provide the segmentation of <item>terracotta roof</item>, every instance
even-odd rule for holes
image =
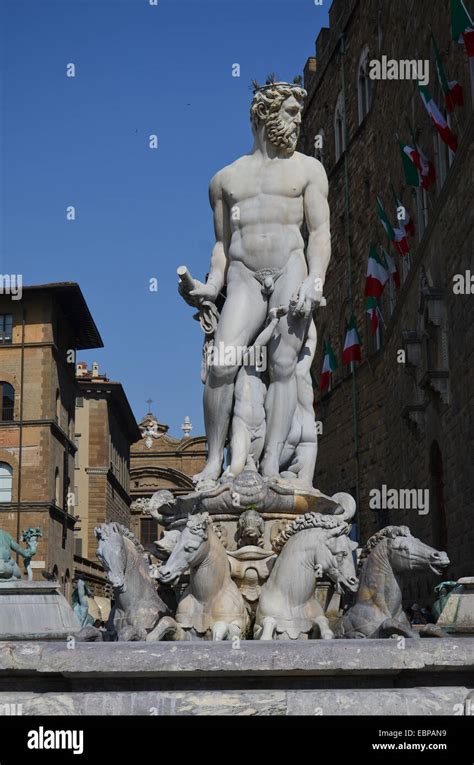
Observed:
[[[110,392],[111,397],[115,402],[118,408],[128,432],[130,445],[134,443],[141,438],[141,433],[139,429],[123,387],[121,383],[97,378],[84,378],[78,377],[76,381],[79,393],[83,392],[92,391]]]
[[[69,321],[75,332],[75,350],[82,350],[103,347],[103,342],[79,285],[74,282],[61,282],[38,285],[28,285],[23,287],[23,292],[53,292],[55,299],[59,304],[65,316]]]

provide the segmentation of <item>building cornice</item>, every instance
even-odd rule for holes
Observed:
[[[71,453],[74,454],[77,450],[76,444],[71,440],[67,434],[59,425],[55,419],[47,418],[43,419],[24,419],[20,422],[19,420],[7,421],[0,422],[0,431],[4,429],[20,429],[20,427],[38,427],[49,426],[52,432],[59,436],[62,442],[68,445]]]
[[[25,512],[49,512],[54,513],[62,518],[67,520],[74,525],[76,522],[76,517],[61,508],[53,502],[49,501],[21,501],[20,503],[20,513]],[[0,502],[0,513],[15,513],[19,510],[17,501],[9,503]]]

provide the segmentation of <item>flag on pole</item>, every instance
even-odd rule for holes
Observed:
[[[463,0],[451,0],[451,15],[452,39],[457,42],[465,45],[467,54],[469,58],[474,57],[474,24],[464,4]]]
[[[398,290],[400,287],[400,275],[399,270],[394,260],[391,256],[387,251],[383,250],[383,255],[387,265],[387,269],[392,277],[396,287]]]
[[[436,181],[436,174],[433,162],[428,159],[417,144],[415,143],[415,148],[400,141],[400,147],[405,174],[405,178],[407,185],[428,189],[430,185]]]
[[[453,112],[456,106],[464,106],[464,96],[462,86],[456,81],[448,82],[442,63],[440,53],[434,37],[432,34],[432,43],[434,51],[437,74],[440,85],[445,97],[445,103],[447,112],[449,113]]]
[[[415,155],[417,154],[416,150],[400,141],[399,142],[406,183],[409,186],[417,187],[421,186],[421,176],[418,168],[419,164],[419,158]]]
[[[320,389],[322,392],[330,388],[332,381],[332,374],[338,365],[332,348],[329,342],[325,342],[324,345],[324,352],[323,365],[320,383]]]
[[[404,230],[406,235],[415,236],[415,226],[406,208],[403,203],[396,194],[394,189],[392,185],[392,190],[395,202],[397,219],[400,224],[400,227]]]
[[[422,188],[427,189],[436,182],[436,173],[434,163],[428,159],[417,143],[416,145],[416,156],[419,163],[419,170],[421,178],[421,184]]]
[[[378,314],[379,310],[379,305],[377,299],[374,297],[368,297],[366,301],[366,311],[369,315],[370,319],[371,334],[374,335],[376,334],[379,324]]]
[[[361,361],[361,340],[359,335],[354,317],[352,315],[346,327],[346,333],[342,358],[343,365],[345,366],[352,362]]]
[[[395,234],[394,245],[400,256],[403,257],[409,254],[409,245],[405,230],[402,226],[393,230]]]
[[[372,245],[370,250],[367,269],[367,273],[365,291],[365,296],[378,299],[382,293],[389,276],[388,270],[382,260],[378,255],[376,246]]]
[[[385,210],[382,202],[377,195],[377,210],[380,221],[382,224],[390,241],[395,241],[395,232],[388,218],[387,214]]]
[[[433,98],[431,96],[427,88],[418,82],[418,86],[421,97],[425,107],[435,127],[445,144],[447,144],[452,151],[456,152],[458,144],[456,135],[451,130]]]

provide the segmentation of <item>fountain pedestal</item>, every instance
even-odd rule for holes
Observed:
[[[80,629],[80,624],[71,607],[61,592],[59,582],[39,582],[14,579],[0,582],[0,640],[59,640],[66,639]]]

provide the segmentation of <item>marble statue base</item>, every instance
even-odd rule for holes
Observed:
[[[55,582],[38,582],[23,580],[0,581],[0,640],[63,640],[80,630],[80,624],[73,611],[60,590],[60,584]]]
[[[249,509],[253,509],[262,515],[263,519],[269,519],[287,517],[291,519],[306,512],[337,513],[339,504],[335,498],[325,495],[315,488],[311,488],[286,481],[275,481],[262,478],[257,472],[247,470],[235,478],[223,479],[217,482],[212,480],[202,481],[193,493],[178,497],[175,505],[162,504],[160,509],[165,524],[169,523],[171,528],[178,525],[192,512],[208,512],[216,521],[234,518]]]
[[[335,524],[348,524],[355,514],[356,506],[352,496],[341,491],[329,497],[316,489],[302,484],[297,480],[270,480],[251,470],[246,470],[235,478],[225,476],[218,481],[206,480],[200,481],[195,490],[186,495],[175,497],[167,490],[158,491],[149,500],[146,509],[166,530],[165,537],[157,542],[156,555],[166,561],[190,517],[204,514],[209,520],[227,554],[231,576],[242,595],[251,623],[255,618],[262,588],[270,576],[281,547],[275,546],[281,534],[285,534],[290,524],[308,515],[334,516]],[[320,571],[315,593],[323,612],[328,610],[328,616],[334,624],[339,615],[340,598],[329,581],[324,581],[324,574]]]
[[[436,624],[442,627],[446,632],[460,634],[469,635],[474,634],[474,577],[465,577],[458,580],[456,590],[460,589],[460,591],[452,592],[449,596],[448,600]]]
[[[423,639],[407,640],[402,650],[396,640],[244,641],[234,648],[230,642],[189,642],[77,643],[74,651],[59,643],[0,643],[0,704],[22,704],[22,715],[174,715],[248,715],[252,716],[309,715],[447,716],[468,714],[474,702],[474,638]]]

